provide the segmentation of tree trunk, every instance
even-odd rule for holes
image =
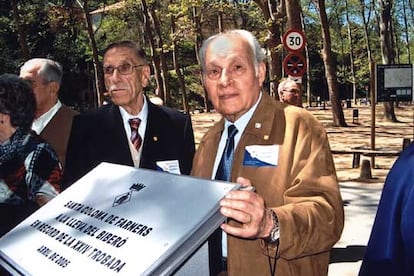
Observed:
[[[288,0],[284,3],[286,3],[286,7],[287,23],[288,28],[292,28],[302,30],[302,22],[301,17],[302,19],[301,10],[301,6],[299,1],[297,0]]]
[[[394,53],[392,47],[392,43],[391,22],[391,18],[392,0],[379,0],[380,8],[380,23],[379,21],[380,29],[380,39],[382,59],[383,64],[394,64]],[[384,119],[393,122],[397,122],[397,120],[394,109],[394,102],[384,102]]]
[[[91,18],[89,13],[88,0],[83,0],[83,10],[85,17],[88,35],[92,52],[95,76],[96,92],[96,96],[97,98],[95,104],[99,106],[103,103],[104,95],[106,91],[104,81],[103,70],[98,56],[98,52],[94,35],[92,27]]]
[[[270,81],[269,88],[269,94],[274,97],[278,98],[277,87],[277,82],[281,79],[282,75],[281,58],[281,49],[280,47],[282,43],[281,40],[281,17],[280,8],[278,8],[276,0],[254,0],[257,5],[259,6],[263,13],[264,18],[266,22],[270,22],[268,29],[268,35],[266,41],[266,46],[269,53],[269,58],[268,62],[269,72],[268,71]]]
[[[196,58],[199,65],[201,65],[199,54],[199,50],[201,46],[203,39],[202,35],[201,26],[200,14],[198,11],[196,6],[193,6],[192,9],[193,20],[195,28],[195,38],[194,36],[195,42],[195,46]],[[204,108],[206,112],[210,112],[210,108],[208,102],[209,101],[207,92],[203,85],[201,85],[203,88],[204,93],[203,94],[204,104]],[[201,83],[202,77],[202,73],[200,69],[200,83],[203,84]]]
[[[155,35],[156,48],[159,53],[160,58],[161,70],[162,81],[164,90],[164,105],[171,107],[171,103],[172,103],[171,99],[169,81],[169,76],[167,63],[165,54],[163,48],[163,41],[161,31],[160,23],[156,14],[156,9],[155,4],[157,3],[152,3],[149,7],[149,13],[151,20],[153,24]]]
[[[11,7],[13,11],[13,16],[16,26],[16,28],[18,36],[18,40],[22,53],[22,57],[25,61],[29,59],[30,57],[30,53],[29,48],[27,43],[27,39],[25,29],[22,25],[21,23],[20,16],[17,4],[18,0],[11,0],[10,3]]]
[[[407,50],[408,62],[410,65],[411,61],[411,55],[409,39],[409,30],[407,18],[406,4],[406,0],[403,0],[403,5],[404,25],[404,33]]]
[[[310,63],[308,47],[307,42],[305,46],[306,65],[307,66],[306,71],[306,88],[307,102],[307,106],[310,107],[312,106],[312,101],[311,84],[310,86],[311,80],[311,76],[310,71],[311,67]],[[306,35],[306,31],[304,21],[302,17],[302,28]]]
[[[348,0],[345,0],[345,4],[346,10],[345,9],[346,14],[347,26],[349,43],[350,47],[350,60],[351,76],[352,88],[352,92],[354,103],[355,104],[357,104],[356,85],[355,69],[354,62],[354,54],[353,41],[351,27],[351,23],[349,17],[348,4]]]
[[[333,117],[333,124],[337,126],[341,126],[343,127],[347,126],[344,116],[341,104],[340,105],[338,83],[336,77],[336,70],[334,58],[331,49],[331,41],[327,16],[325,8],[325,4],[324,0],[317,0],[317,5],[319,10],[319,14],[321,22],[322,35],[323,45],[322,54],[325,67],[325,74],[329,91],[330,101],[331,101]]]
[[[302,19],[301,6],[299,1],[297,0],[289,0],[285,2],[286,6],[287,24],[287,29],[295,29],[303,31],[302,26]],[[302,108],[302,90],[304,89],[300,89],[300,105]],[[302,51],[299,53],[304,56],[306,55],[303,55],[304,51]],[[300,84],[299,87],[303,86]],[[303,83],[303,79],[302,81],[301,83]]]
[[[345,63],[345,44],[344,46],[345,41],[343,36],[342,33],[342,28],[343,24],[342,19],[342,14],[339,14],[343,11],[338,11],[338,4],[336,0],[334,0],[332,9],[334,10],[334,16],[337,20],[337,24],[335,25],[334,29],[336,32],[339,39],[340,49],[340,57],[337,65],[337,68],[340,68],[338,73],[337,74],[337,79],[339,79],[343,84],[342,88],[346,91],[345,92],[344,94],[346,98],[346,100],[349,100],[349,93],[347,84],[348,74]]]
[[[161,71],[160,66],[160,57],[158,52],[156,49],[156,43],[154,39],[153,31],[151,25],[151,21],[150,16],[148,10],[147,4],[145,0],[144,0],[142,1],[141,2],[141,8],[143,16],[146,36],[148,39],[151,51],[153,67],[154,68],[154,72],[156,83],[156,89],[155,94],[159,97],[164,100],[164,87],[162,79]]]
[[[173,46],[173,64],[175,71],[177,75],[178,82],[182,95],[183,108],[188,114],[190,111],[188,104],[186,89],[185,81],[182,72],[181,74],[181,69],[178,63],[178,53],[177,49],[178,47],[176,39],[176,28],[175,23],[176,19],[174,15],[172,13],[170,17],[171,27],[171,34]],[[172,1],[170,0],[171,5]]]
[[[217,15],[218,27],[218,32],[221,32],[219,33],[223,32],[223,14],[220,10]]]
[[[364,29],[364,36],[366,45],[367,55],[368,64],[371,64],[373,62],[372,53],[370,45],[369,33],[368,26],[368,22],[370,21],[370,17],[372,10],[372,6],[370,6],[368,14],[368,18],[365,18],[365,4],[364,0],[360,0],[360,11]],[[365,88],[366,94],[365,96],[367,100],[370,99],[369,91],[370,91],[369,83],[365,84]],[[371,70],[369,70],[370,74],[370,80],[371,80],[375,77],[371,74]],[[371,104],[375,104],[373,101]]]

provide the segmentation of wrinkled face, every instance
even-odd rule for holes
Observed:
[[[58,84],[55,82],[47,82],[37,73],[40,69],[41,65],[40,64],[29,68],[22,68],[20,75],[21,78],[27,80],[31,84],[36,100],[36,104],[37,108],[36,113],[36,117],[37,117],[48,111],[57,101],[57,90]]]
[[[300,91],[296,83],[290,82],[285,84],[279,93],[279,95],[280,101],[293,105],[297,105],[299,101],[300,97]]]
[[[265,64],[261,63],[255,68],[252,51],[250,46],[242,37],[235,35],[226,35],[217,38],[210,43],[206,49],[205,66],[205,70],[203,74],[204,85],[208,93],[210,100],[217,111],[230,121],[234,122],[250,109],[257,101],[265,76]]]
[[[111,98],[115,105],[121,106],[129,113],[134,115],[138,114],[142,107],[143,103],[143,89],[148,83],[150,72],[149,66],[145,64],[135,53],[134,50],[126,47],[119,47],[117,48],[112,48],[106,52],[103,60],[105,84]]]

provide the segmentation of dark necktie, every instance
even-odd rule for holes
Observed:
[[[228,135],[223,153],[218,167],[216,173],[215,179],[218,180],[230,181],[231,179],[231,171],[234,153],[234,137],[237,133],[238,132],[237,128],[233,125],[229,125],[231,126],[228,126]]]
[[[221,229],[218,227],[208,239],[209,251],[209,259],[210,275],[217,275],[222,271],[227,269],[223,256],[222,245],[224,241],[222,239],[223,234]],[[234,125],[230,125],[228,128],[228,135],[223,153],[218,167],[216,173],[215,179],[218,180],[230,181],[231,177],[231,171],[234,153],[234,137],[238,131]]]
[[[132,118],[134,119],[129,119],[129,123],[131,128],[131,135],[130,139],[133,145],[137,151],[138,151],[142,143],[142,139],[138,132],[138,130],[141,120],[138,118]]]

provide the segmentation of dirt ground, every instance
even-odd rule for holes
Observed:
[[[409,139],[413,139],[414,131],[413,127],[414,113],[414,105],[401,105],[395,108],[395,113],[399,122],[394,124],[383,119],[383,103],[375,105],[375,130],[374,135],[370,135],[373,131],[371,127],[372,115],[371,106],[367,105],[356,105],[349,108],[344,107],[344,114],[348,127],[334,127],[332,123],[332,112],[330,108],[323,109],[315,107],[306,109],[311,113],[318,118],[325,127],[330,143],[332,149],[339,150],[348,150],[355,147],[364,147],[371,148],[371,143],[375,142],[375,149],[382,150],[392,150],[401,151],[404,138]],[[333,154],[339,182],[354,181],[383,183],[388,172],[397,157],[395,156],[380,156],[374,158],[361,156],[361,160],[368,159],[371,163],[371,168],[372,180],[360,180],[361,168],[352,168],[352,154]],[[198,143],[208,128],[220,119],[220,115],[216,113],[197,113],[192,115],[193,125],[196,143]],[[353,118],[354,110],[358,109],[358,118]]]

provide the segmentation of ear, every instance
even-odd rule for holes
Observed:
[[[49,86],[50,91],[49,89],[49,91],[53,94],[58,94],[58,93],[60,86],[56,81],[53,81],[48,84]]]
[[[147,65],[142,68],[141,81],[142,87],[146,87],[149,83],[150,77],[150,69],[149,65]]]
[[[266,66],[264,62],[261,62],[258,66],[258,75],[260,87],[262,87],[264,81],[266,76]]]

